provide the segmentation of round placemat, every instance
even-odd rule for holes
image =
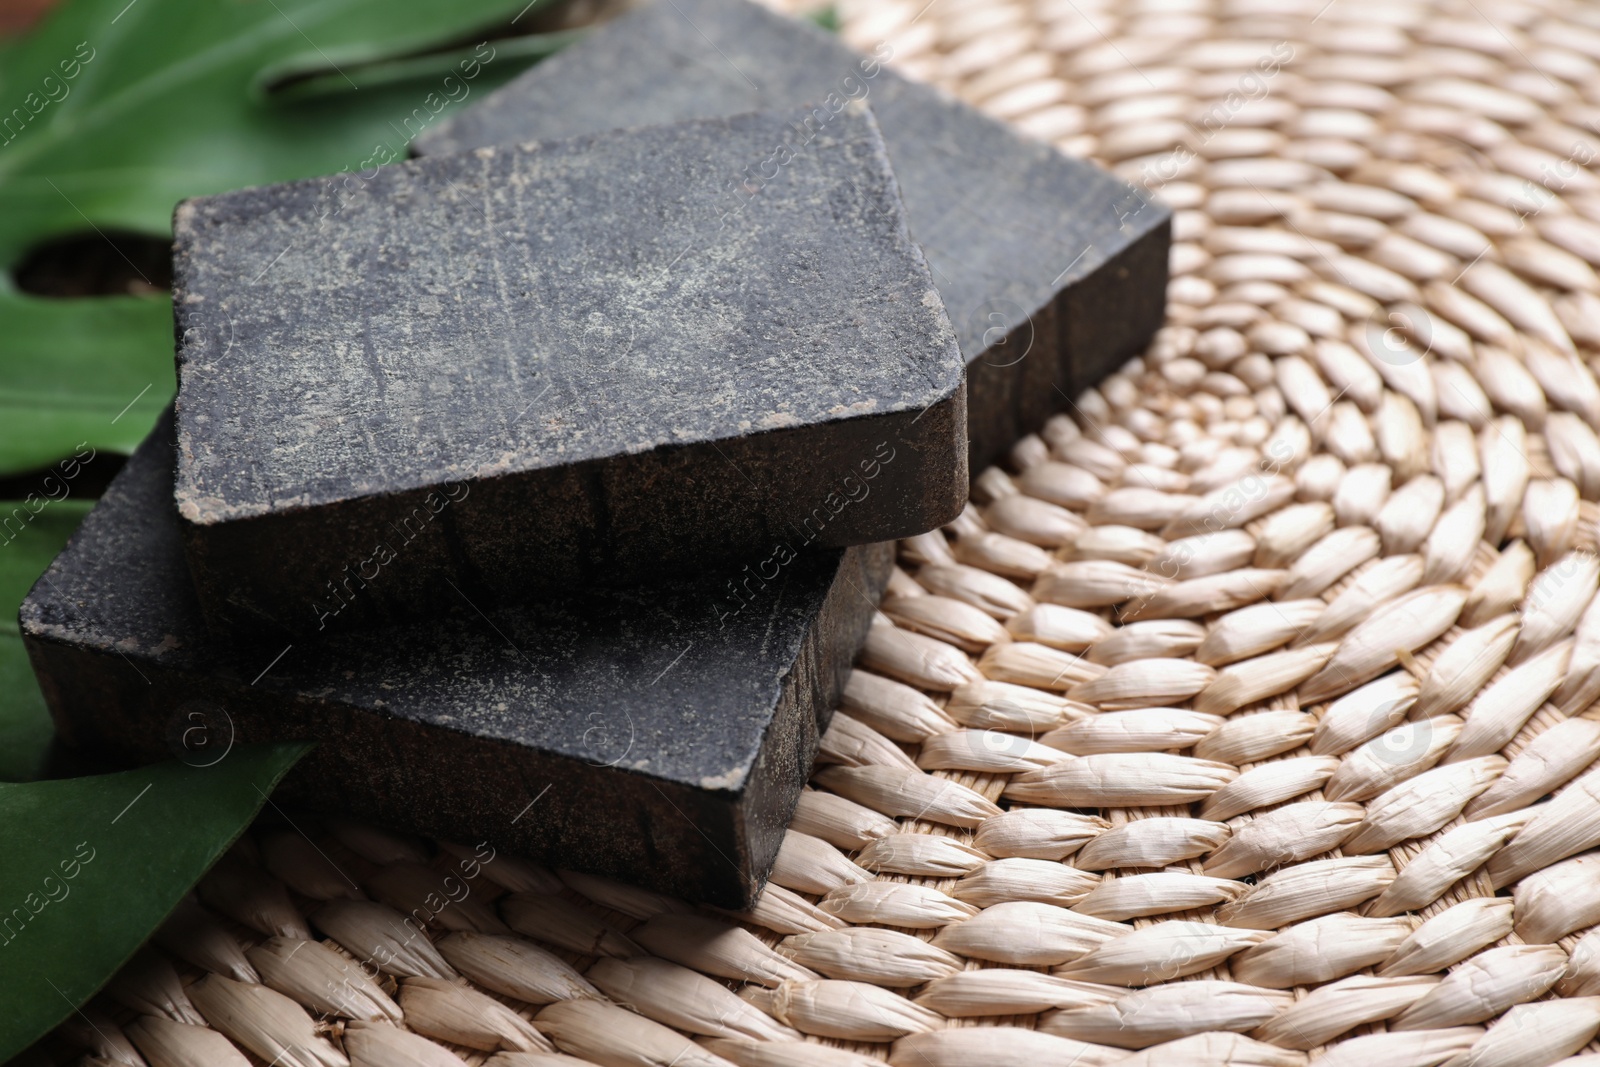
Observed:
[[[1168,320],[1148,350],[973,480],[972,506],[950,528],[909,540],[763,898],[751,914],[730,915],[459,844],[427,842],[350,822],[261,822],[135,962],[57,1036],[106,1063],[343,1065],[842,1065],[884,1060],[909,1067],[1193,1064],[1541,1067],[1594,1048],[1600,1013],[1600,739],[1600,558],[1600,388],[1590,367],[1600,343],[1600,135],[1600,7],[1482,0],[885,0],[841,9],[845,38],[1036,136],[1112,168],[1175,210]]]

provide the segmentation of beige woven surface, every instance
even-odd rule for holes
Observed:
[[[888,42],[899,67],[1143,183],[1177,210],[1168,324],[1147,353],[974,481],[974,506],[950,529],[910,541],[762,906],[742,923],[634,890],[342,824],[299,833],[265,822],[208,881],[176,926],[69,1032],[93,1046],[126,1035],[155,1064],[285,1063],[482,1064],[493,1048],[550,1048],[594,1064],[847,1064],[862,1056],[906,1065],[1179,1064],[1545,1065],[1592,1048],[1600,1014],[1600,799],[1600,617],[1594,500],[1600,497],[1600,389],[1590,368],[1600,336],[1600,183],[1591,169],[1600,117],[1600,9],[1575,4],[1382,0],[907,1],[846,7],[845,36],[864,49]],[[433,919],[407,933],[400,912]],[[548,1061],[500,1054],[500,1067]]]

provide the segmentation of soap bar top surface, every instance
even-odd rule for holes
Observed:
[[[1092,275],[1135,241],[1167,226],[1171,212],[1117,177],[1087,162],[1071,159],[928,86],[914,83],[884,65],[894,57],[890,44],[860,55],[823,30],[745,0],[655,0],[618,18],[458,113],[426,129],[412,145],[418,154],[459,152],[470,148],[803,104],[829,113],[849,99],[867,101],[882,127],[915,238],[923,248],[968,362],[982,358],[999,337],[1049,305],[1055,294]],[[1097,314],[1116,315],[1121,309],[1101,305]],[[1010,353],[992,358],[1003,364],[1020,358]],[[1151,282],[1158,294],[1165,286],[1164,275]]]
[[[175,214],[175,297],[179,367],[177,499],[182,518],[198,526],[319,509],[345,501],[758,435],[918,412],[959,401],[963,363],[921,253],[907,233],[887,156],[870,112],[855,105],[808,131],[804,112],[768,112],[402,162],[349,182],[308,180],[184,202]],[[753,196],[741,175],[762,165],[779,172]],[[783,439],[803,464],[808,437],[792,432]],[[884,491],[872,507],[905,505]]]

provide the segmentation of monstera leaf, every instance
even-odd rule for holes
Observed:
[[[173,392],[172,319],[169,299],[124,297],[52,301],[14,292],[0,292],[0,423],[0,471],[33,470],[83,450],[127,452],[139,443]],[[5,610],[14,616],[13,604],[6,601]]]
[[[13,265],[22,251],[45,237],[93,229],[165,234],[175,202],[185,197],[312,175],[404,155],[407,143],[451,105],[471,98],[513,73],[490,41],[473,66],[430,69],[417,78],[367,78],[365,67],[451,41],[469,40],[517,16],[528,0],[490,0],[453,4],[420,0],[75,0],[61,8],[36,32],[4,53],[0,74],[0,167],[0,262]],[[276,99],[271,87],[299,75],[332,75],[349,90],[300,101]]]
[[[6,963],[0,970],[0,1061],[7,1061],[67,1016],[115,973],[249,823],[284,773],[310,747],[305,745],[238,746],[215,764],[198,767],[176,761],[114,774],[46,782],[0,784],[0,949]]]

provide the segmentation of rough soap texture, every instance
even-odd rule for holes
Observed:
[[[176,496],[202,607],[214,621],[304,632],[441,612],[467,598],[479,607],[544,591],[700,571],[708,560],[757,564],[781,541],[840,547],[910,535],[949,521],[965,501],[963,360],[921,253],[908,235],[882,141],[866,106],[854,106],[812,131],[795,109],[399,163],[355,183],[297,182],[187,202],[176,211],[176,306],[180,344]],[[770,165],[772,180],[751,186],[745,169]]]
[[[657,0],[609,24],[418,138],[416,151],[431,154],[796,104],[819,105],[824,116],[851,97],[868,101],[881,125],[903,196],[913,237],[921,244],[969,365],[969,419],[973,470],[990,461],[1082,389],[1138,351],[1162,321],[1171,213],[1130,186],[1088,163],[1075,161],[881,65],[890,49],[864,58],[818,29],[741,0]]]
[[[123,759],[213,761],[233,743],[303,738],[321,741],[281,787],[284,796],[324,810],[350,812],[443,837],[489,841],[513,851],[730,906],[748,902],[765,877],[890,567],[889,545],[806,552],[734,599],[722,577],[609,593],[295,644],[228,646],[207,635],[187,577],[171,493],[172,427],[165,421],[129,463],[21,608],[24,640],[60,731],[70,744],[114,750]]]

